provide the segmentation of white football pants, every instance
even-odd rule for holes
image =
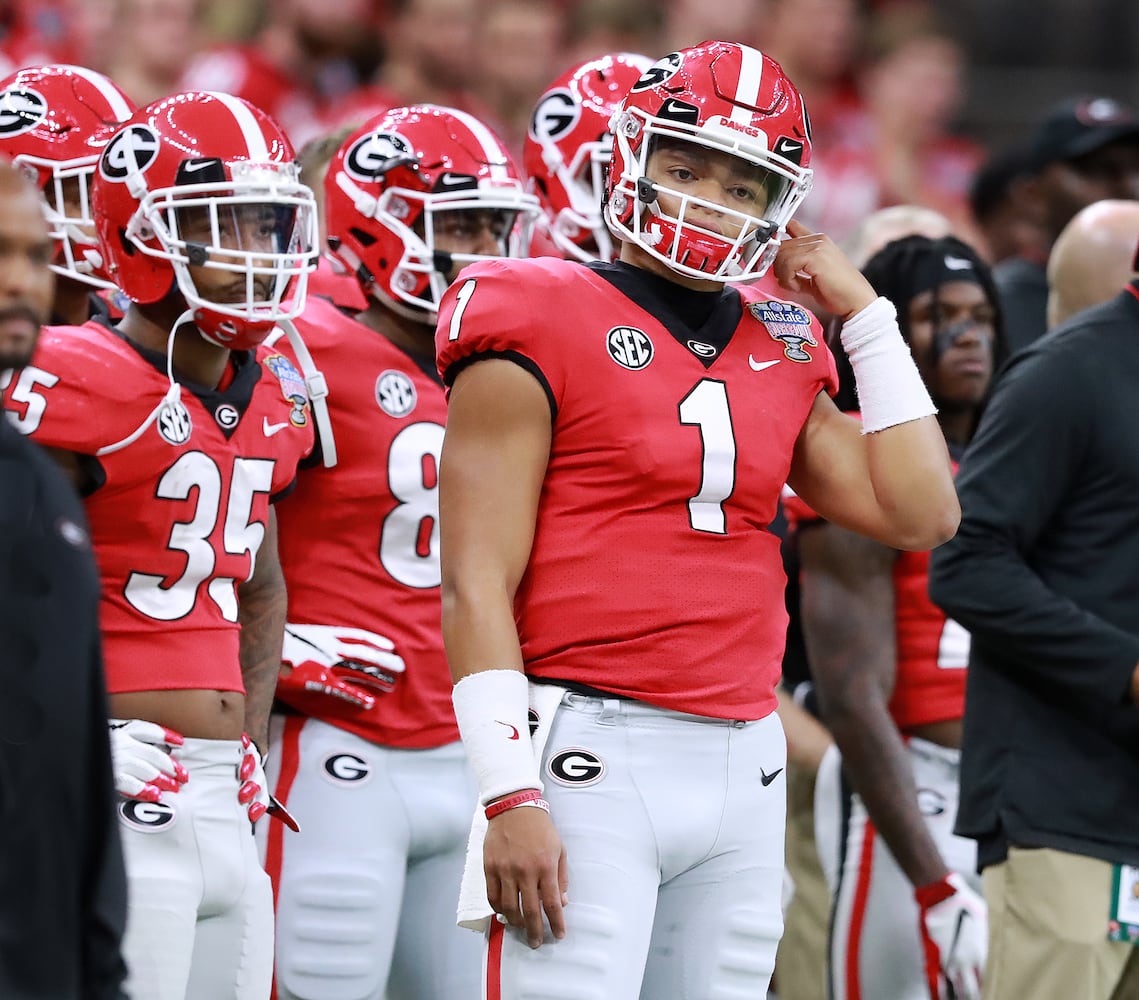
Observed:
[[[920,913],[911,885],[868,816],[862,800],[842,781],[840,753],[832,746],[820,764],[815,791],[816,838],[822,867],[833,897],[829,938],[828,991],[829,1000],[930,1000],[924,967],[919,925]],[[948,867],[962,875],[977,892],[982,891],[976,869],[976,842],[953,834],[958,804],[959,751],[912,737],[907,744],[918,793],[918,804],[933,839]]]
[[[626,700],[592,698],[570,692],[563,698],[544,748],[542,778],[552,818],[568,853],[567,937],[530,950],[522,933],[492,921],[487,952],[486,1000],[760,1000],[765,996],[782,930],[781,896],[784,870],[785,784],[786,743],[775,713],[758,722],[736,723],[681,714]]]
[[[128,886],[128,920],[123,949],[129,973],[125,991],[134,1000],[267,1000],[272,982],[273,918],[270,880],[260,864],[246,806],[238,803],[238,770],[243,754],[240,742],[188,738],[172,753],[189,771],[189,781],[176,793],[165,792],[161,803],[154,804],[122,799],[118,807]]]
[[[314,718],[285,716],[272,719],[269,783],[303,828],[299,835],[276,824],[259,834],[267,850],[266,866],[274,879],[277,908],[276,996],[281,1000],[382,1000],[410,1000],[477,999],[481,977],[481,942],[478,936],[455,926],[456,905],[471,817],[478,795],[460,742],[429,749],[407,750],[380,746]]]

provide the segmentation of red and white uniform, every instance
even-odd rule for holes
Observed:
[[[516,356],[541,379],[555,412],[552,447],[529,567],[517,594],[517,618],[527,672],[530,676],[573,681],[681,712],[727,719],[761,719],[774,709],[786,628],[779,540],[768,531],[791,460],[793,446],[818,393],[835,387],[835,367],[816,319],[801,308],[747,287],[737,290],[746,307],[726,349],[709,365],[596,271],[552,258],[480,263],[466,269],[441,312],[437,345],[443,375],[466,357],[494,353]],[[775,333],[809,337],[796,352]]]
[[[18,428],[42,444],[82,455],[97,484],[85,501],[102,584],[101,621],[108,687],[111,693],[163,689],[244,690],[238,654],[237,586],[249,578],[267,527],[270,501],[291,485],[299,459],[312,448],[312,428],[304,382],[284,357],[265,348],[240,357],[227,385],[211,393],[183,385],[180,405],[165,407],[131,444],[100,455],[101,450],[130,438],[159,405],[169,388],[164,356],[138,348],[107,327],[93,321],[80,327],[46,328],[33,361],[8,388],[4,401]],[[189,738],[174,752],[191,774],[186,786],[153,804],[121,799],[119,806],[130,902],[124,951],[130,970],[129,993],[157,1000],[264,997],[271,973],[272,907],[269,881],[259,864],[245,807],[237,799],[241,742]]]
[[[662,309],[648,300],[655,276],[623,264],[586,266],[552,258],[482,262],[466,268],[444,298],[437,330],[438,365],[447,382],[468,359],[505,356],[533,373],[546,391],[553,416],[551,453],[539,504],[534,545],[514,607],[526,670],[531,678],[582,685],[615,698],[568,693],[552,722],[541,760],[546,797],[569,858],[570,903],[567,938],[532,951],[516,933],[491,924],[487,997],[525,996],[525,982],[572,981],[590,995],[671,997],[741,995],[766,986],[782,926],[784,790],[775,783],[785,763],[785,744],[774,708],[785,634],[784,579],[778,539],[768,531],[799,434],[818,393],[836,388],[834,364],[817,321],[802,308],[748,287],[725,291],[714,312],[720,339],[662,324]]]
[[[919,934],[919,913],[911,885],[878,832],[860,797],[842,783],[840,752],[832,749],[820,764],[815,791],[816,839],[824,872],[836,901],[832,911],[829,972],[833,1000],[930,1000]],[[894,690],[889,703],[890,715],[905,739],[918,792],[918,806],[947,866],[963,875],[978,892],[975,842],[952,833],[957,811],[960,751],[906,735],[921,725],[963,717],[969,634],[931,602],[928,595],[929,552],[899,552],[893,567],[896,672]],[[793,531],[819,517],[798,496],[786,491],[783,505]]]
[[[278,926],[277,997],[322,995],[330,962],[349,995],[380,1000],[385,991],[411,998],[476,995],[480,966],[480,942],[454,927],[454,908],[475,792],[451,707],[451,679],[441,639],[437,470],[447,408],[432,358],[416,358],[322,299],[310,298],[297,327],[329,385],[328,401],[338,456],[336,467],[305,469],[279,512],[279,548],[289,594],[289,622],[361,629],[389,638],[407,667],[367,711],[327,697],[319,716],[289,715],[275,719],[270,760],[277,795],[304,825],[303,837],[282,836],[279,823],[267,830],[267,866],[276,881]],[[334,909],[342,935],[315,941],[308,929]]]

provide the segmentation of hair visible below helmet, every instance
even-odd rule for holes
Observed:
[[[365,292],[409,318],[432,323],[453,268],[489,255],[445,252],[438,245],[436,229],[439,213],[466,210],[503,213],[499,256],[526,256],[532,224],[540,213],[537,196],[528,193],[504,143],[485,124],[460,110],[431,105],[394,108],[370,120],[344,141],[325,175],[325,221],[331,253],[358,278]]]
[[[282,130],[266,115],[244,100],[218,92],[189,92],[168,97],[140,109],[113,136],[102,150],[92,188],[94,214],[109,273],[126,295],[141,305],[158,302],[177,287],[204,338],[234,350],[249,349],[262,341],[280,320],[295,318],[303,309],[308,272],[315,266],[316,208],[311,191],[300,182],[292,148]],[[196,286],[192,268],[234,275],[227,295],[210,297]]]
[[[614,139],[604,215],[611,230],[624,240],[631,241],[676,272],[694,278],[724,282],[742,281],[762,275],[775,257],[778,236],[811,189],[811,126],[799,92],[774,60],[750,46],[720,41],[707,41],[661,58],[635,83],[611,122]],[[745,213],[670,188],[665,180],[647,176],[653,153],[669,148],[696,147],[701,156],[726,154],[740,162],[741,169],[761,187],[766,204],[761,213]],[[723,230],[740,230],[732,236],[714,226],[700,225],[699,217],[709,213],[724,222]],[[679,204],[675,215],[665,213],[658,196],[665,195]]]
[[[593,58],[560,75],[546,90],[534,107],[523,151],[523,165],[546,213],[551,239],[565,255],[582,261],[614,259],[613,240],[601,215],[612,148],[612,134],[608,128],[613,113],[632,87],[652,65],[652,60],[643,55],[620,53]]]
[[[30,175],[42,193],[50,233],[56,245],[51,267],[56,273],[101,288],[113,288],[99,257],[91,208],[89,183],[103,145],[120,123],[131,116],[135,106],[110,79],[99,73],[76,65],[54,64],[19,70],[0,81],[0,153]]]
[[[876,293],[890,300],[897,307],[899,328],[906,342],[911,343],[909,307],[913,299],[927,291],[934,290],[933,318],[935,331],[940,327],[937,290],[941,285],[960,280],[972,281],[979,285],[993,310],[993,372],[997,371],[1008,355],[1000,298],[989,266],[973,247],[952,235],[935,239],[919,235],[911,235],[892,240],[870,257],[861,270]],[[836,321],[828,338],[836,347],[835,356],[839,377],[839,390],[835,397],[836,406],[844,410],[856,410],[858,405],[852,369],[845,354],[838,345],[837,337],[840,324]],[[949,339],[935,335],[933,346],[935,362],[952,343],[954,331],[945,331]]]

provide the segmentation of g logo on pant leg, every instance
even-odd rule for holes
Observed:
[[[601,780],[605,772],[605,765],[599,756],[590,750],[579,748],[567,748],[558,751],[549,758],[546,769],[550,776],[560,784],[580,786],[594,784]]]
[[[176,816],[175,810],[164,802],[151,803],[132,799],[124,799],[117,805],[121,819],[131,828],[145,833],[159,832],[167,829],[174,823]]]
[[[337,784],[348,783],[357,784],[365,782],[371,775],[371,770],[366,760],[352,753],[342,752],[327,756],[322,765],[323,775]]]

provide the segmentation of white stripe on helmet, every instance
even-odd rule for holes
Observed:
[[[731,119],[742,124],[751,124],[754,112],[750,109],[756,107],[762,79],[763,55],[751,46],[739,45],[742,58],[739,79],[737,86],[734,106],[731,113]]]
[[[256,117],[245,102],[228,94],[210,91],[206,92],[223,104],[229,109],[242,132],[248,152],[249,158],[252,162],[269,162],[272,158],[261,126]]]

